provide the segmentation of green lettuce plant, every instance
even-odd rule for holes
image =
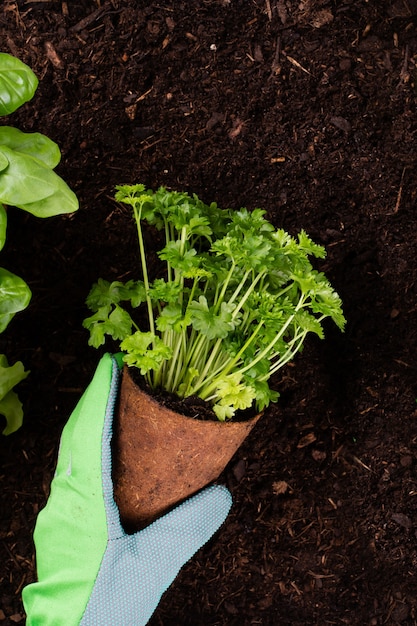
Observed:
[[[43,218],[75,211],[78,207],[77,198],[64,181],[54,171],[61,158],[60,150],[56,143],[41,133],[25,133],[16,128],[5,125],[0,127],[0,251],[6,243],[7,219],[7,206],[14,206],[34,215]],[[0,116],[8,116],[34,96],[38,83],[37,77],[29,67],[18,59],[9,54],[0,52]],[[0,414],[4,415],[7,423],[2,434],[10,434],[20,427],[23,417],[22,405],[13,388],[28,375],[20,361],[10,367],[4,354],[0,356]],[[0,268],[0,333],[4,331],[15,314],[28,306],[31,298],[31,292],[24,280],[4,268]]]
[[[307,334],[311,332],[323,338],[323,320],[329,316],[342,331],[345,324],[341,300],[324,275],[313,268],[309,257],[324,258],[325,248],[314,243],[303,230],[294,238],[282,229],[276,229],[265,217],[266,212],[261,209],[222,210],[214,202],[207,206],[198,197],[161,188],[154,192],[140,184],[117,187],[116,200],[131,206],[137,229],[142,278],[125,282],[99,279],[86,298],[92,315],[83,321],[90,333],[89,344],[95,347],[103,345],[107,335],[119,341],[125,363],[138,368],[152,389],[163,389],[180,397],[196,395],[208,402],[220,420],[232,419],[237,412],[254,406],[259,412],[278,399],[278,393],[269,386],[270,377],[291,360],[302,347]],[[151,276],[142,229],[143,221],[161,231],[166,239],[158,255],[163,264],[158,276]]]

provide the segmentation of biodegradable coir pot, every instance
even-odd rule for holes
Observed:
[[[114,465],[114,486],[115,498],[125,527],[132,530],[141,528],[153,521],[173,506],[217,479],[233,455],[257,422],[261,414],[247,421],[229,422],[196,419],[179,414],[160,404],[134,383],[126,365],[122,374],[118,415],[115,428]]]

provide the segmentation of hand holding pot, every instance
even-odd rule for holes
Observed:
[[[28,626],[107,626],[145,625],[152,615],[163,593],[173,581],[182,565],[208,540],[224,521],[231,507],[231,495],[223,486],[211,486],[188,500],[140,532],[132,535],[126,534],[121,525],[118,510],[114,500],[111,470],[111,444],[113,416],[119,384],[119,366],[115,358],[105,355],[100,362],[93,379],[64,428],[56,471],[47,505],[39,515],[34,534],[37,556],[38,581],[25,588],[23,594]]]

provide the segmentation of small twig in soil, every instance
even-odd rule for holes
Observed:
[[[290,584],[293,588],[296,591],[297,595],[302,596],[303,594],[303,593],[299,588],[294,581],[291,581]]]
[[[297,68],[301,70],[307,74],[311,76],[312,76],[311,72],[305,68],[297,61],[292,57],[288,55],[283,51],[282,54],[287,58],[289,62]]]
[[[357,457],[356,456],[352,456],[352,458],[354,462],[362,467],[368,471],[372,472],[372,469],[369,467],[364,463]]]
[[[277,74],[279,70],[280,66],[281,43],[281,37],[279,36],[278,35],[276,43],[274,56],[271,67],[271,77]]]
[[[98,19],[106,15],[111,14],[118,13],[122,11],[122,9],[117,10],[113,10],[113,9],[110,3],[106,2],[106,3],[81,20],[76,24],[70,28],[71,32],[77,33],[83,30]]]
[[[102,16],[105,11],[109,8],[109,4],[105,4],[105,5],[97,9],[70,28],[70,32],[80,32],[92,23],[97,19]]]
[[[409,48],[408,43],[405,48],[404,59],[402,67],[400,73],[400,84],[408,83],[410,79],[410,74],[408,70],[409,54]]]
[[[46,41],[45,44],[45,50],[46,56],[55,68],[59,69],[63,69],[64,65],[62,60],[61,58],[56,51],[53,45],[50,41]]]
[[[143,100],[152,92],[153,88],[152,86],[150,89],[149,89],[141,95],[135,100],[135,104],[136,104]]]
[[[270,0],[266,0],[266,12],[270,21],[272,21],[272,12],[270,2]]]
[[[406,169],[408,168],[404,167],[402,173],[401,177],[399,191],[398,189],[397,200],[392,214],[396,214],[398,211],[400,206],[402,195],[403,187],[403,183]]]

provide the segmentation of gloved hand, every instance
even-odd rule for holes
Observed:
[[[106,354],[100,361],[93,379],[71,416],[63,431],[56,472],[47,504],[38,516],[34,536],[36,548],[38,581],[23,589],[23,600],[27,616],[27,626],[141,626],[147,623],[164,592],[173,581],[182,565],[206,542],[225,520],[231,505],[231,495],[225,487],[211,486],[188,500],[143,530],[133,535],[127,535],[121,526],[117,507],[114,501],[111,473],[111,444],[113,414],[119,386],[120,369],[116,359]]]

